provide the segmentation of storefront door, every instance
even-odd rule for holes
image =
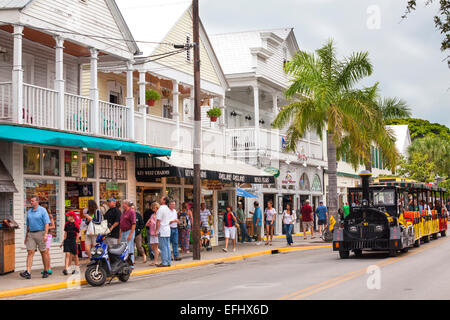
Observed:
[[[230,202],[230,198],[231,199],[228,191],[219,191],[218,194],[218,232],[219,240],[223,240],[225,236],[223,228],[223,216],[226,211],[226,206],[231,203]]]
[[[136,192],[137,190],[137,198],[138,206],[137,210],[143,214],[145,211],[150,209],[150,204],[153,202],[159,202],[160,198],[162,194],[160,188],[159,188],[137,187]]]

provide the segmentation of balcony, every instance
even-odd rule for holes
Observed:
[[[13,106],[12,97],[12,82],[4,82],[0,84],[0,121],[22,124],[43,128],[56,129],[60,129],[75,133],[86,134],[94,134],[111,138],[122,139],[130,139],[129,132],[129,108],[124,106],[102,101],[99,102],[98,132],[95,132],[94,120],[92,110],[94,101],[89,98],[68,93],[64,93],[63,107],[64,113],[62,118],[64,122],[62,128],[59,124],[59,112],[58,108],[59,92],[49,89],[27,84],[23,84],[23,97],[22,108],[16,113]]]

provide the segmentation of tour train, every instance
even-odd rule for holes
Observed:
[[[389,251],[389,256],[397,256],[398,252],[407,252],[409,248],[416,247],[433,239],[437,239],[439,234],[444,238],[446,234],[448,217],[444,210],[445,202],[444,196],[447,189],[399,178],[376,178],[373,183],[368,182],[372,174],[368,171],[364,171],[360,173],[362,183],[360,187],[348,189],[349,214],[335,226],[333,234],[333,250],[339,252],[340,258],[344,259],[349,257],[351,251],[357,256],[361,256],[363,250]],[[420,213],[419,208],[423,209],[422,201],[430,203],[431,210],[426,207]],[[436,204],[440,201],[440,213],[433,209]]]

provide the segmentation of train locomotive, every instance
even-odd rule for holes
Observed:
[[[436,239],[439,233],[445,237],[447,226],[447,217],[442,207],[439,212],[432,210],[424,210],[420,213],[418,207],[413,206],[409,208],[405,205],[405,201],[416,203],[420,197],[428,199],[434,194],[435,204],[438,191],[442,202],[445,189],[431,187],[417,183],[403,183],[380,181],[370,184],[371,173],[363,170],[360,174],[361,180],[361,187],[349,188],[348,192],[349,214],[343,218],[333,232],[333,250],[338,251],[341,259],[349,258],[351,251],[357,256],[361,256],[363,251],[369,250],[374,251],[388,251],[390,256],[396,256],[400,252],[406,252],[411,248],[420,246],[421,243],[428,242],[431,238]]]

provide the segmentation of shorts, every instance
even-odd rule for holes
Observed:
[[[72,253],[70,254],[78,255],[78,249],[77,244],[75,240],[76,239],[65,239],[64,242],[63,246],[64,250],[63,251],[67,253]]]
[[[52,241],[52,235],[50,234],[48,234],[48,238],[46,244],[46,249],[50,249]]]
[[[150,234],[150,244],[159,244],[159,240],[158,236],[151,236]]]
[[[303,221],[305,222],[301,222],[303,223],[303,227],[305,231],[309,229],[310,230],[312,230],[313,226],[313,221]]]
[[[29,232],[28,235],[28,239],[26,243],[26,247],[28,251],[34,251],[38,248],[40,252],[42,252],[46,251],[46,242],[44,242],[44,237],[45,231],[39,231],[35,232]]]
[[[326,225],[326,220],[318,220],[318,225]]]
[[[254,229],[256,229],[256,233],[253,234],[257,236],[261,234],[262,227],[263,226],[259,225]]]
[[[85,245],[94,246],[96,245],[96,241],[97,235],[86,235],[85,238]]]
[[[236,227],[232,226],[234,227],[225,227],[227,226],[224,227],[225,231],[225,238],[235,239],[236,237]]]
[[[265,225],[269,225],[270,226],[273,220],[266,220],[265,223]]]

